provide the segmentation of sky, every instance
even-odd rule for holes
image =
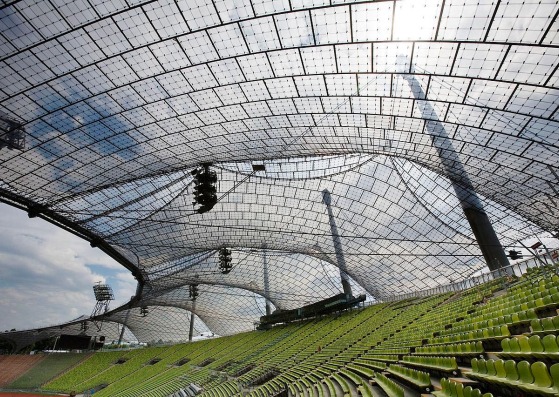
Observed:
[[[130,272],[100,250],[91,248],[89,243],[39,218],[30,219],[25,212],[0,202],[0,331],[15,329],[19,330],[52,325],[68,321],[84,314],[90,316],[95,304],[92,286],[98,281],[110,283],[116,297],[109,307],[114,308],[130,299],[135,294],[136,282]]]

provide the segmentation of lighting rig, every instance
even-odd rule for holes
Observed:
[[[199,295],[198,285],[194,284],[193,284],[189,286],[189,298],[191,298],[194,302]]]
[[[200,214],[210,211],[217,202],[217,191],[216,187],[217,179],[217,175],[215,171],[210,170],[211,163],[203,163],[200,168],[194,169],[191,173],[194,177],[194,181],[195,185],[193,195],[194,193],[194,200],[192,204],[201,206],[196,211]]]
[[[25,150],[25,130],[22,123],[14,119],[8,117],[0,112],[0,150],[5,147],[12,151],[13,149],[20,150]]]
[[[102,322],[98,320],[108,311],[110,301],[115,299],[112,289],[108,284],[102,284],[99,282],[93,286],[93,289],[96,301],[96,305],[91,315],[94,324],[95,324],[99,331],[101,330]]]
[[[219,270],[220,270],[222,274],[228,274],[232,269],[231,260],[232,262],[231,250],[227,248],[224,247],[219,250]]]
[[[522,259],[523,257],[523,255],[521,251],[513,250],[509,250],[507,255],[511,260],[515,260]]]

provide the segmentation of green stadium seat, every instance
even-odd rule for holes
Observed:
[[[533,384],[527,385],[521,385],[522,389],[530,391],[536,391],[541,388],[550,388],[552,384],[552,380],[546,366],[543,362],[536,362],[531,365],[531,372],[534,378]]]
[[[384,374],[378,373],[375,377],[377,383],[389,397],[404,397],[404,389],[392,380],[388,379]]]
[[[550,370],[550,375],[553,381],[553,388],[557,394],[558,392],[559,394],[559,363],[555,363],[550,367],[549,372]]]
[[[440,383],[442,388],[440,391],[436,391],[431,393],[437,397],[493,397],[492,393],[487,393],[482,395],[482,392],[478,389],[474,389],[470,386],[465,387],[461,384],[451,381],[445,378],[441,378]]]
[[[482,372],[479,365],[479,360],[476,358],[475,358],[471,360],[471,367],[474,374],[481,374]]]
[[[455,383],[455,389],[456,397],[464,397],[464,385],[461,383]]]
[[[544,353],[539,356],[543,358],[558,359],[559,357],[559,339],[552,334],[550,334],[543,337],[541,341],[544,349]]]
[[[519,375],[517,370],[516,363],[514,360],[506,360],[504,364],[506,375],[507,380],[509,380],[509,383],[514,384],[519,381]]]
[[[557,330],[557,324],[555,324],[556,318],[557,316],[553,318],[550,317],[541,319],[540,322],[541,320],[542,331],[547,332],[552,332]]]
[[[555,330],[559,330],[559,316],[556,316],[552,318],[552,320],[553,326]]]
[[[531,353],[531,348],[528,337],[523,335],[516,338],[518,342],[520,349],[519,355],[530,355]]]
[[[519,376],[518,384],[531,384],[534,380],[533,375],[532,375],[529,362],[525,361],[520,361],[522,362],[517,363],[517,368]]]
[[[540,338],[540,336],[536,335],[532,335],[528,340],[530,346],[531,352],[532,355],[536,357],[541,357],[541,355],[544,351],[544,347]]]
[[[502,360],[497,360],[495,361],[494,362],[494,367],[496,372],[496,376],[500,378],[506,378],[506,371],[504,365],[504,361]]]
[[[544,332],[543,324],[541,319],[534,319],[533,321],[532,319],[530,324],[532,333],[539,333]]]
[[[486,373],[488,377],[495,377],[497,373],[496,369],[495,368],[495,361],[492,359],[490,359],[485,362],[486,366]]]
[[[362,385],[363,386],[359,386],[358,389],[359,392],[362,397],[375,397],[369,388],[368,386]]]

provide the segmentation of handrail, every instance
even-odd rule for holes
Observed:
[[[503,277],[512,276],[519,277],[528,272],[529,269],[538,268],[552,268],[554,273],[559,275],[559,262],[549,265],[543,262],[538,258],[533,257],[523,261],[520,261],[511,265],[491,271],[487,267],[485,272],[476,276],[457,282],[439,286],[426,290],[417,291],[409,293],[384,297],[376,302],[391,302],[434,295],[451,292],[457,292],[469,289]]]

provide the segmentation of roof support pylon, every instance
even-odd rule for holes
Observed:
[[[341,242],[337,227],[331,206],[331,196],[330,192],[326,189],[322,190],[323,196],[323,201],[326,205],[329,217],[329,220],[334,247],[336,255],[336,259],[340,270],[340,276],[344,294],[352,296],[352,292],[351,287],[347,273],[346,265]]]
[[[194,312],[196,309],[196,300],[193,300],[192,304],[192,308],[190,317],[189,334],[189,341],[192,341],[193,338],[194,328],[195,315]]]
[[[132,309],[128,308],[127,311],[124,322],[122,325],[122,328],[119,336],[118,345],[119,347],[122,343],[125,331],[126,325],[128,322],[129,317],[131,310]]]
[[[263,259],[263,267],[264,287],[265,307],[266,315],[270,315],[271,313],[271,305],[268,296],[270,296],[269,280],[268,265],[268,261],[266,253],[266,246],[264,246],[262,251]]]
[[[457,176],[460,180],[460,184],[450,178],[453,187],[468,222],[471,228],[486,262],[490,270],[495,270],[510,265],[507,256],[484,209],[483,205],[476,193],[469,177],[443,125],[438,119],[435,111],[426,97],[418,81],[411,75],[401,75],[409,85],[424,119],[426,120],[425,129],[430,136],[433,144],[437,151],[445,172],[449,176]]]

